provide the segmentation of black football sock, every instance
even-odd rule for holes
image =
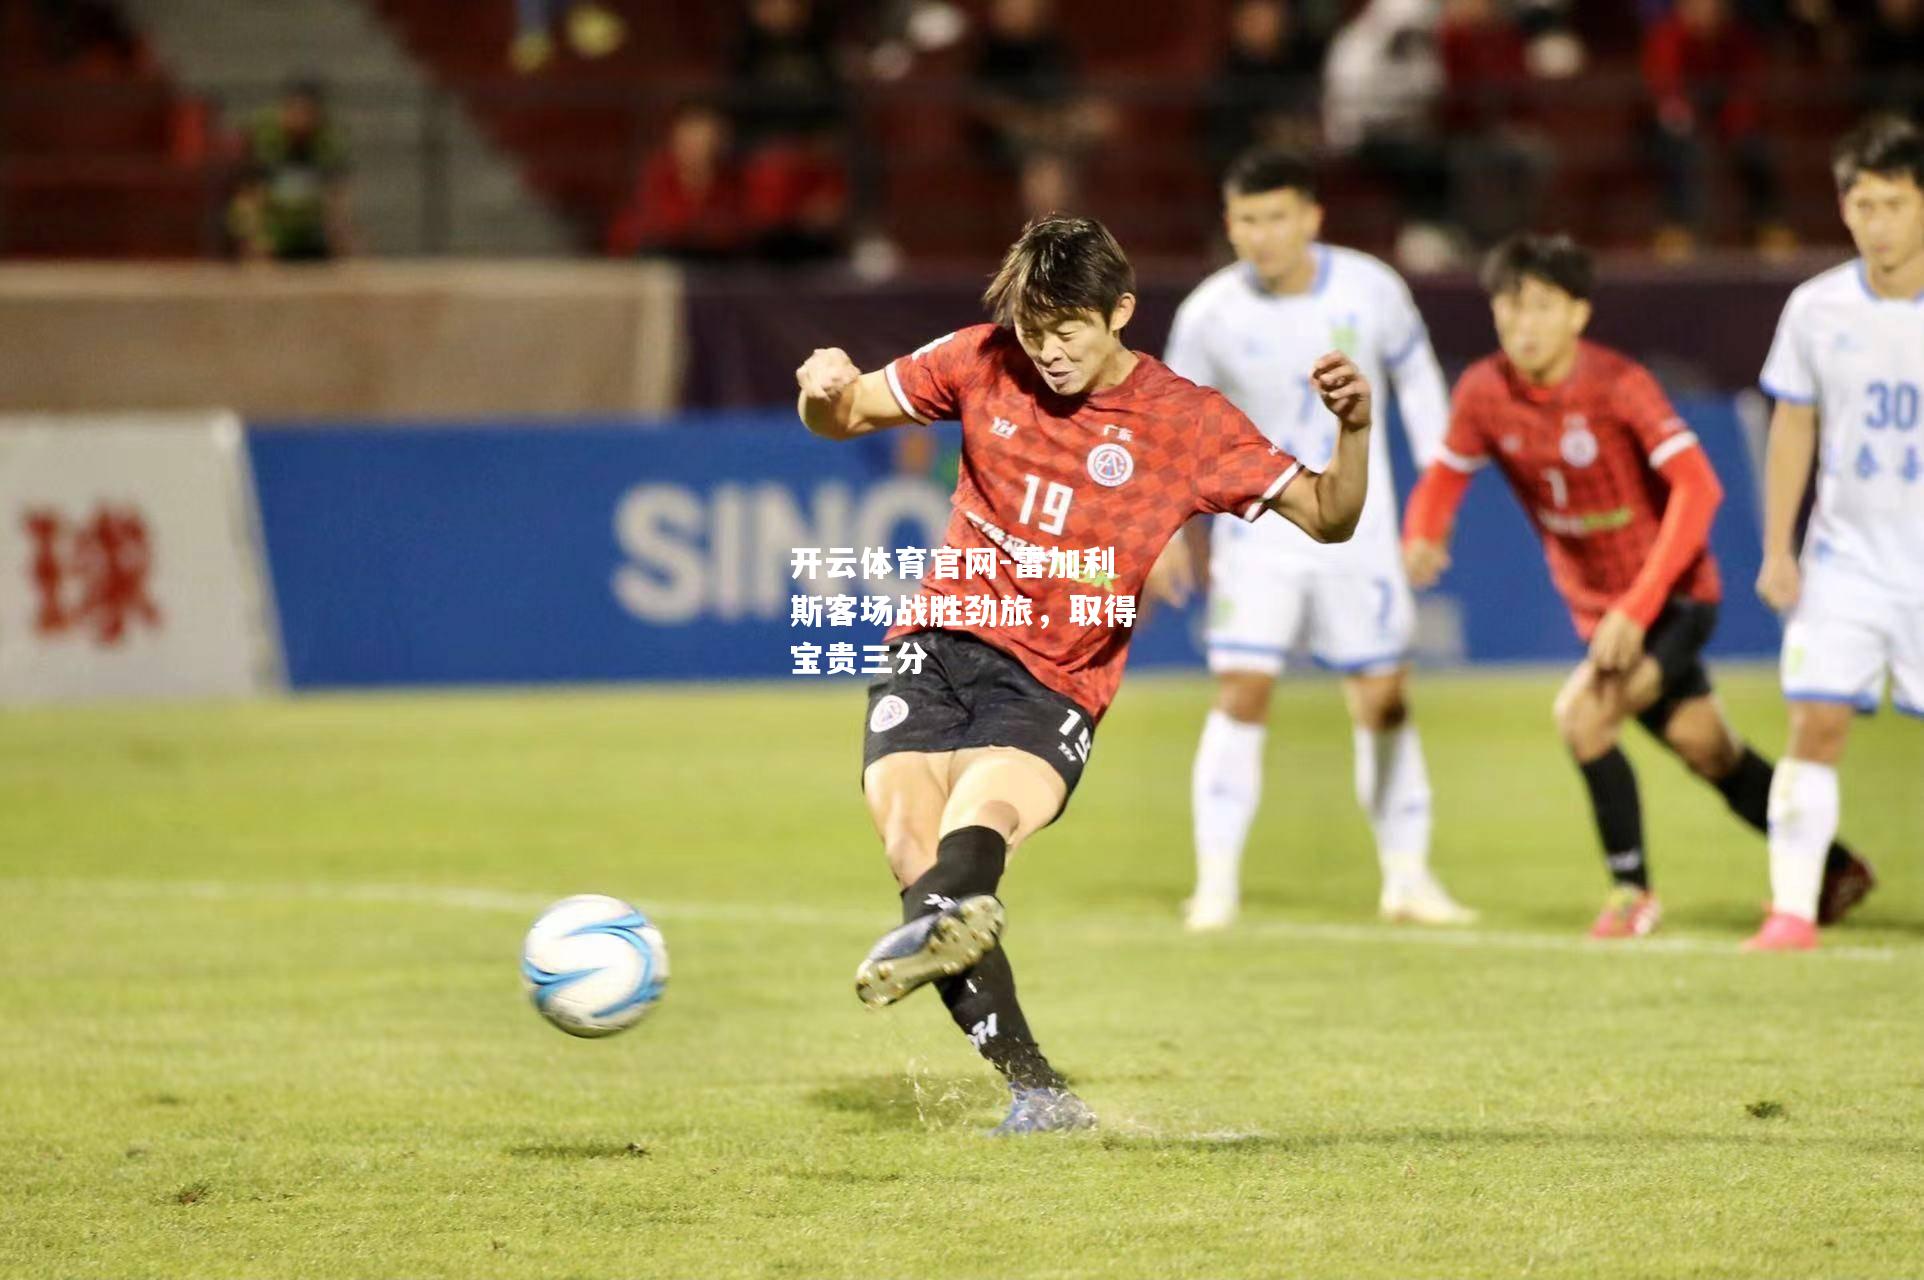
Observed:
[[[969,826],[950,832],[939,840],[936,865],[902,891],[904,923],[945,906],[946,902],[976,895],[995,893],[1006,865],[1007,842],[1000,833],[989,827]]]
[[[1592,761],[1578,763],[1588,789],[1607,864],[1614,883],[1648,890],[1649,876],[1643,845],[1643,826],[1637,781],[1633,769],[1619,747],[1615,747]]]
[[[1768,799],[1774,768],[1771,762],[1746,745],[1738,764],[1728,775],[1714,783],[1733,813],[1760,833],[1768,834]],[[1852,856],[1850,850],[1840,841],[1833,841],[1827,853],[1825,870],[1827,875],[1834,875],[1848,866]]]
[[[1062,1087],[1063,1082],[1037,1046],[1018,1001],[1012,968],[1005,949],[999,946],[969,970],[934,984],[955,1022],[988,1061],[1013,1083],[1027,1087]],[[943,902],[996,891],[1006,862],[1006,840],[991,828],[975,826],[952,831],[939,842],[936,865],[901,892],[905,923],[940,908]]]
[[[1062,1088],[1064,1083],[1037,1045],[1019,1003],[1011,964],[1005,947],[998,947],[966,972],[934,984],[957,1026],[967,1034],[982,1056],[1014,1084],[1029,1087]]]
[[[1773,764],[1746,745],[1736,766],[1726,775],[1713,783],[1733,813],[1755,830],[1768,832],[1768,801],[1773,772]]]

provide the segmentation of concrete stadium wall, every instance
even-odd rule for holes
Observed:
[[[227,407],[247,417],[474,418],[665,413],[675,408],[684,353],[680,272],[647,264],[367,263],[263,270],[222,264],[8,266],[0,275],[0,412],[89,412]]]

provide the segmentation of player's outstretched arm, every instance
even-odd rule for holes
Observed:
[[[1456,515],[1472,478],[1469,474],[1439,460],[1429,465],[1412,493],[1405,516],[1403,534],[1405,570],[1412,586],[1420,590],[1432,586],[1451,565],[1448,549]]]
[[[1335,415],[1341,427],[1330,463],[1320,474],[1313,475],[1309,484],[1290,484],[1272,503],[1273,508],[1321,543],[1348,541],[1359,522],[1367,495],[1369,460],[1369,433],[1372,422],[1372,387],[1359,369],[1339,351],[1321,356],[1309,374],[1325,406]]]
[[[1766,459],[1763,561],[1755,589],[1768,606],[1783,613],[1795,605],[1801,593],[1801,577],[1793,545],[1796,521],[1814,461],[1817,433],[1816,406],[1778,401],[1770,423]]]
[[[799,389],[798,415],[811,433],[830,439],[842,440],[914,421],[895,397],[882,370],[862,373],[842,348],[816,349],[796,372]]]

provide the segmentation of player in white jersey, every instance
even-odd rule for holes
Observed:
[[[1219,690],[1204,727],[1191,777],[1198,884],[1185,912],[1191,929],[1224,928],[1239,911],[1241,856],[1260,798],[1263,745],[1271,691],[1289,653],[1305,647],[1317,662],[1341,673],[1354,731],[1356,792],[1374,832],[1383,879],[1379,908],[1387,918],[1437,924],[1468,924],[1475,916],[1450,898],[1430,871],[1430,790],[1419,737],[1410,721],[1405,688],[1416,606],[1402,567],[1388,441],[1381,431],[1372,441],[1370,493],[1350,543],[1321,546],[1294,531],[1212,522],[1206,650]],[[1306,461],[1329,458],[1338,427],[1300,371],[1304,353],[1341,348],[1377,387],[1392,386],[1418,465],[1427,465],[1445,430],[1449,406],[1445,381],[1408,288],[1392,269],[1368,255],[1319,243],[1322,215],[1311,165],[1288,152],[1256,151],[1239,159],[1225,179],[1225,226],[1239,261],[1209,277],[1190,294],[1176,314],[1165,359],[1178,374],[1221,391],[1275,443]],[[1193,577],[1189,547],[1177,537],[1159,564],[1155,590],[1181,595]]]
[[[1888,677],[1896,710],[1924,718],[1924,136],[1909,122],[1888,117],[1870,122],[1840,143],[1834,161],[1841,211],[1861,257],[1800,285],[1786,305],[1760,383],[1775,400],[1767,459],[1764,561],[1757,588],[1764,601],[1787,615],[1781,669],[1790,722],[1790,745],[1774,776],[1770,797],[1771,912],[1747,949],[1788,950],[1816,947],[1819,878],[1840,811],[1837,771],[1854,714],[1877,709]],[[1817,489],[1800,561],[1792,552],[1794,530],[1815,457]]]

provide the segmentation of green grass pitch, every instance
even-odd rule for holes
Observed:
[[[897,908],[856,790],[862,698],[854,684],[315,699],[249,706],[11,712],[0,723],[0,1276],[1893,1276],[1924,1267],[1924,731],[1888,713],[1862,724],[1844,771],[1846,832],[1880,865],[1886,884],[1817,956],[1738,956],[1767,890],[1763,845],[1645,740],[1633,740],[1667,930],[1650,944],[1602,950],[1579,939],[1605,887],[1578,781],[1551,734],[1552,673],[1420,678],[1415,692],[1438,795],[1437,867],[1486,920],[1469,935],[1440,937],[1377,926],[1368,833],[1351,799],[1348,731],[1332,684],[1288,683],[1279,695],[1249,873],[1247,926],[1223,937],[1186,937],[1175,914],[1189,878],[1187,775],[1208,687],[1199,678],[1134,678],[1125,687],[1066,819],[1018,855],[1006,884],[1010,950],[1039,1037],[1104,1119],[1098,1134],[988,1141],[1005,1096],[929,994],[877,1015],[853,999],[852,968]],[[666,1002],[637,1030],[602,1042],[571,1041],[531,1012],[516,974],[519,936],[545,901],[582,890],[628,896],[658,917],[674,952]],[[1767,670],[1722,673],[1731,718],[1771,753],[1783,742],[1783,710]]]

